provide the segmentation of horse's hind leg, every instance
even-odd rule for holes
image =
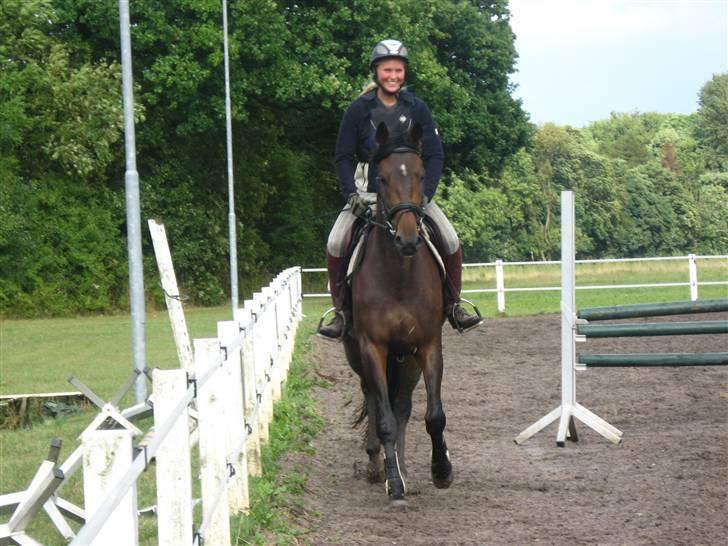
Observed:
[[[425,418],[427,431],[431,438],[432,447],[431,473],[434,486],[440,488],[448,488],[452,482],[452,467],[444,436],[444,430],[446,423],[446,419],[441,400],[441,387],[443,366],[441,344],[436,344],[428,350],[419,350],[418,355],[423,371],[427,393],[427,408]]]
[[[381,454],[381,444],[377,433],[376,416],[377,412],[376,407],[376,399],[372,396],[367,396],[365,392],[366,399],[365,402],[367,406],[367,424],[366,451],[369,458],[367,469],[367,478],[370,483],[381,483],[385,481],[383,458]]]
[[[362,393],[364,397],[364,406],[361,413],[356,420],[356,424],[361,423],[366,417],[366,451],[369,458],[366,471],[366,478],[371,483],[381,483],[385,481],[380,441],[377,434],[376,419],[376,399],[369,394],[366,385],[359,346],[358,342],[349,336],[344,336],[344,346],[348,362],[355,373],[360,376]]]

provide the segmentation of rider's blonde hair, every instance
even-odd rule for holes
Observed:
[[[378,84],[374,81],[369,81],[365,87],[364,87],[359,96],[361,96],[366,94],[377,89],[379,87]]]

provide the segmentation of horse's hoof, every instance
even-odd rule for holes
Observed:
[[[440,465],[433,465],[431,474],[433,483],[436,488],[443,489],[449,488],[453,481],[453,472],[451,463],[447,460],[441,469],[436,467]]]
[[[390,499],[389,503],[387,507],[387,511],[392,512],[407,512],[409,504],[407,500],[403,498],[399,499]]]
[[[443,477],[437,477],[434,475],[432,476],[432,480],[435,487],[441,489],[446,489],[450,487],[453,481],[453,475],[452,470],[447,476]]]
[[[378,462],[370,461],[367,466],[367,479],[369,483],[373,484],[380,483],[384,483],[386,479],[383,466],[381,459]]]
[[[385,482],[385,476],[383,470],[379,469],[373,469],[369,468],[367,472],[367,481],[371,484],[379,484]]]

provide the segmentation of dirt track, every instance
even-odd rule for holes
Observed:
[[[446,436],[456,478],[450,490],[436,490],[429,481],[429,440],[424,427],[424,386],[418,385],[408,433],[408,487],[416,491],[409,495],[409,509],[403,513],[389,513],[383,484],[368,484],[360,471],[366,459],[359,433],[349,425],[360,396],[358,381],[344,360],[342,345],[315,338],[314,347],[321,374],[331,385],[315,394],[328,425],[316,442],[317,455],[304,461],[290,461],[310,472],[305,505],[313,509],[298,522],[313,531],[309,538],[312,544],[391,544],[422,545],[449,544],[728,544],[728,367],[595,369],[577,373],[577,397],[579,402],[624,432],[623,444],[614,445],[578,422],[579,442],[556,448],[554,423],[519,447],[512,437],[560,404],[559,316],[490,320],[482,327],[462,337],[445,329],[445,374],[442,394],[447,418]],[[728,336],[684,336],[678,337],[587,341],[588,351],[634,352],[727,351]],[[725,314],[700,317],[706,319],[726,318]]]

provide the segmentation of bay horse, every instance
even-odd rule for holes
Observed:
[[[362,260],[351,280],[351,316],[343,339],[347,361],[360,378],[364,398],[361,419],[367,418],[366,451],[369,457],[368,473],[370,481],[381,480],[382,466],[390,506],[405,505],[405,433],[412,406],[412,392],[423,375],[427,394],[426,429],[432,440],[431,474],[433,483],[438,488],[448,488],[452,481],[452,468],[444,436],[446,420],[441,399],[441,386],[443,371],[442,328],[445,318],[442,278],[438,264],[423,238],[424,168],[418,152],[423,134],[421,126],[417,123],[399,138],[391,138],[386,124],[381,122],[376,131],[377,146],[372,159],[378,166],[378,186],[376,210]],[[384,458],[379,453],[383,446]]]

